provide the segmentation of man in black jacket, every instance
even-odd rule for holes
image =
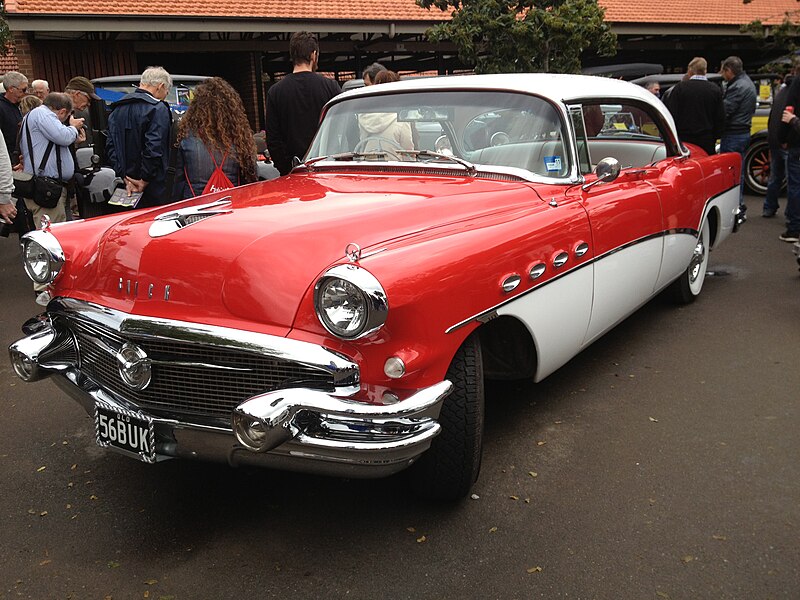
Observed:
[[[26,95],[28,87],[28,80],[26,76],[16,71],[7,71],[3,77],[3,84],[6,92],[0,96],[0,125],[9,156],[13,155],[16,149],[19,127],[22,117],[19,106],[20,100]],[[12,168],[14,162],[12,158]]]
[[[721,87],[707,80],[707,61],[701,57],[694,57],[688,66],[687,78],[677,84],[664,99],[664,103],[673,115],[681,141],[698,145],[709,154],[715,154],[715,144],[722,132],[725,117]]]
[[[302,158],[307,151],[318,127],[322,108],[333,97],[342,91],[339,84],[335,81],[315,73],[318,64],[319,50],[317,39],[311,32],[295,32],[290,39],[289,53],[294,65],[293,73],[289,74],[270,88],[267,95],[266,114],[266,139],[269,152],[275,166],[282,176],[288,174],[292,168],[292,161],[294,157]]]
[[[172,191],[166,189],[165,181],[169,160],[170,127],[172,120],[170,106],[164,101],[172,85],[172,78],[163,67],[148,67],[143,73],[138,88],[113,104],[108,123],[108,137],[105,148],[108,161],[119,177],[124,177],[128,193],[143,192],[137,207],[150,207],[170,203]]]

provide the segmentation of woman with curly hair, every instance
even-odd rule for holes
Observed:
[[[230,182],[235,186],[256,181],[256,147],[240,96],[223,78],[211,77],[196,87],[194,98],[178,126],[179,158],[176,172],[184,175],[176,177],[176,199],[184,199],[225,188],[216,186],[214,181],[208,182],[219,165]]]

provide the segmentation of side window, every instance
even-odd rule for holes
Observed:
[[[587,139],[589,162],[592,167],[603,158],[610,157],[616,158],[623,168],[637,168],[649,165],[667,156],[666,147],[661,132],[652,112],[653,108],[647,105],[622,102],[618,104],[607,103],[582,105],[582,113]]]

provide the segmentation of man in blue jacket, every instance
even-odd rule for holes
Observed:
[[[164,101],[172,85],[171,75],[161,67],[148,67],[142,74],[139,87],[113,104],[108,123],[108,138],[106,144],[107,160],[118,176],[124,178],[128,193],[143,192],[137,207],[150,207],[166,204],[172,201],[171,190],[166,190],[165,180],[168,166],[171,117],[169,105]]]
[[[720,73],[727,82],[723,99],[725,114],[725,122],[720,142],[720,152],[736,152],[741,155],[743,164],[746,151],[750,141],[751,126],[752,118],[756,108],[757,102],[755,87],[752,81],[744,71],[741,59],[736,56],[730,56],[722,62]],[[746,210],[743,201],[744,169],[742,169],[739,204],[742,211]]]

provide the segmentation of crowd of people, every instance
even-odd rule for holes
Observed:
[[[662,94],[657,90],[650,90],[660,97],[673,116],[680,139],[684,142],[695,144],[710,154],[716,153],[716,141],[719,140],[719,151],[740,153],[743,163],[751,138],[752,120],[758,100],[754,84],[745,71],[741,58],[731,55],[721,63],[720,73],[727,83],[724,90],[707,79],[707,61],[701,57],[692,58],[682,81]],[[779,210],[778,197],[786,180],[787,198],[785,210],[786,229],[778,238],[784,242],[797,242],[800,237],[800,120],[793,112],[800,100],[800,78],[793,77],[800,69],[800,59],[796,58],[791,71],[774,94],[768,125],[768,135],[770,154],[770,175],[761,215],[766,218],[774,217]],[[743,169],[740,190],[740,211],[746,211],[742,196],[745,174]]]

